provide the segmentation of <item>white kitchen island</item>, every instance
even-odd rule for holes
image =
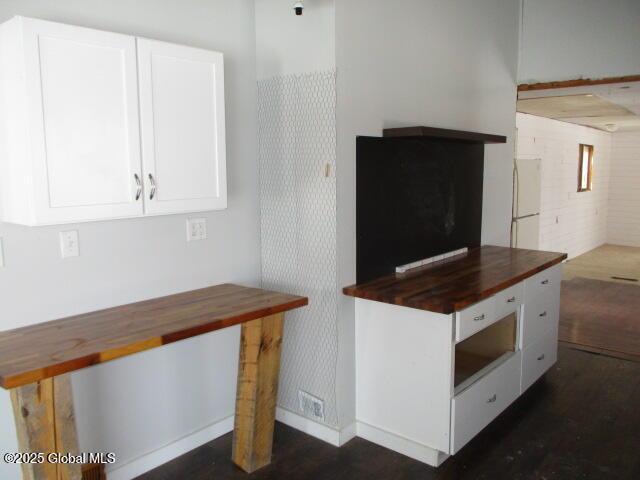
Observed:
[[[561,264],[566,254],[486,246],[402,274],[395,274],[343,289],[345,294],[356,297],[356,412],[358,436],[436,467],[459,450],[503,411],[556,362],[561,274]]]

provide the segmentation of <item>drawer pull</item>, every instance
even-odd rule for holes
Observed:
[[[514,295],[513,297],[512,297],[508,299],[507,298],[507,303],[511,303],[515,302],[516,298]]]
[[[545,359],[545,354],[540,355],[537,359],[539,361],[541,361]]]
[[[487,400],[487,403],[494,403],[497,399],[497,394],[495,394]]]
[[[549,280],[547,279],[544,280],[540,283],[543,285],[547,285],[549,282]]]
[[[544,311],[538,316],[542,317],[546,317],[547,315],[547,311]]]
[[[485,314],[483,314],[481,315],[476,317],[475,316],[473,320],[476,321],[480,321],[485,319]]]

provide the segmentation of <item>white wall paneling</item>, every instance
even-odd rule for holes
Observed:
[[[6,267],[0,269],[0,326],[2,330],[225,282],[260,285],[260,234],[257,144],[254,1],[148,0],[68,0],[53,2],[46,0],[3,0],[0,4],[0,22],[22,15],[224,52],[229,199],[228,209],[197,215],[207,219],[208,240],[186,243],[184,214],[88,223],[61,228],[49,226],[33,229],[0,222]],[[119,460],[107,469],[118,472],[116,478],[129,478],[147,468],[183,452],[183,445],[194,446],[226,430],[212,427],[234,413],[239,329],[231,328],[80,371],[72,376],[80,444],[82,451],[115,451]],[[17,449],[8,392],[0,391],[0,451],[11,452]],[[78,230],[81,246],[80,257],[62,260],[59,251],[59,230]],[[19,467],[0,462],[0,478],[10,480],[21,479]]]
[[[608,243],[640,247],[640,132],[621,132],[612,134],[611,167],[609,194],[608,223]]]
[[[539,241],[539,249],[569,253],[569,259],[600,246],[607,241],[607,221],[610,190],[609,185],[611,134],[591,128],[525,114],[517,113],[518,136],[517,155],[519,159],[534,158],[541,158],[541,197]],[[594,167],[593,189],[589,192],[577,192],[579,143],[594,145]]]
[[[335,383],[337,351],[336,217],[335,162],[336,139],[335,110],[335,70],[275,77],[258,82],[259,147],[262,243],[262,275],[264,287],[310,297],[309,306],[287,316],[282,356],[279,396],[279,405],[287,410],[300,414],[298,394],[300,389],[325,401],[325,422],[332,426],[338,426]]]

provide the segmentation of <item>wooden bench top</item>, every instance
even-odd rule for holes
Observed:
[[[458,311],[511,286],[537,273],[561,262],[568,257],[565,253],[560,253],[492,246],[484,246],[470,250],[468,253],[452,257],[403,273],[392,274],[365,283],[344,287],[343,292],[350,296],[445,314],[449,314]]]
[[[230,284],[225,284],[163,297],[7,331],[0,334],[0,386],[9,389],[181,340],[307,305],[308,298]]]

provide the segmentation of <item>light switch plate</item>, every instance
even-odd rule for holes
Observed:
[[[194,241],[203,240],[207,238],[207,227],[206,218],[191,218],[187,220],[187,241]]]
[[[79,256],[79,236],[77,230],[68,231],[60,232],[60,238],[61,256],[63,259],[66,258],[75,257]]]
[[[3,244],[2,237],[0,237],[0,268],[4,267],[4,261],[3,248]]]

